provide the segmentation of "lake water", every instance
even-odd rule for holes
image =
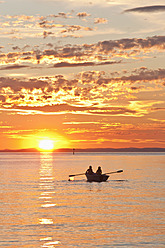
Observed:
[[[45,153],[0,153],[0,247],[25,248],[52,248],[56,247],[65,248],[82,247],[80,248],[97,247],[103,248],[112,247],[165,247],[164,205],[165,153],[157,153],[153,154],[145,153],[80,153],[73,155],[69,153],[61,153],[57,154]],[[68,181],[68,174],[84,173],[89,165],[93,165],[95,171],[100,164],[104,172],[109,172],[123,169],[123,173],[120,173],[111,175],[107,182],[97,183],[87,183],[85,176],[77,176],[74,181]]]

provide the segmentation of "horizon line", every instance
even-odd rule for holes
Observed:
[[[40,150],[36,148],[28,148],[10,149],[0,149],[0,152],[40,152],[53,152],[51,153],[60,152],[71,152],[76,153],[76,151],[79,152],[115,152],[139,152],[137,151],[146,152],[165,152],[165,148],[157,147],[145,147],[141,148],[133,147],[127,147],[125,148],[60,148],[49,150]]]

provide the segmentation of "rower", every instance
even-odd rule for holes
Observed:
[[[93,166],[89,166],[89,167],[86,172],[86,173],[91,174],[93,174],[94,173],[92,167]]]
[[[101,175],[102,175],[102,170],[100,166],[99,166],[96,172],[96,174]]]

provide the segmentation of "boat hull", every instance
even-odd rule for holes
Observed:
[[[110,177],[109,176],[105,174],[99,175],[95,173],[91,174],[86,173],[86,175],[85,173],[88,182],[103,182],[108,181],[106,180]]]

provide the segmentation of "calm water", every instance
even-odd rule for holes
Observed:
[[[0,153],[0,247],[25,248],[38,248],[71,247],[92,248],[99,247],[103,248],[112,247],[165,247],[164,211],[165,207],[164,201],[165,153],[148,154],[138,153],[129,154],[117,153],[70,154],[59,154],[43,153],[39,154],[31,153]],[[74,181],[68,181],[68,174],[83,173],[89,165],[93,165],[94,170],[100,164],[104,172],[109,172],[124,169],[123,173],[111,175],[107,182],[99,183],[90,183],[86,182],[85,176],[76,176]]]

